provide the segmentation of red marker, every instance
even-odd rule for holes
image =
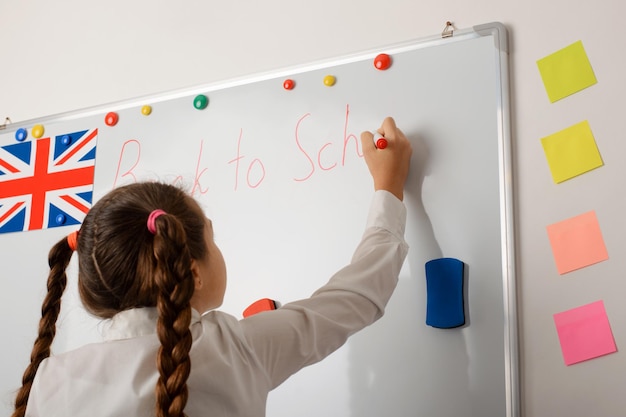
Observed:
[[[377,149],[384,149],[387,147],[388,143],[387,139],[383,137],[383,136],[376,132],[372,134],[374,135],[373,141]]]

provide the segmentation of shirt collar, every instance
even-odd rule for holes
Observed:
[[[127,310],[117,313],[109,322],[108,326],[104,326],[103,335],[105,341],[127,339],[154,334],[156,334],[156,325],[158,317],[158,310],[154,307],[146,307]],[[191,324],[199,322],[201,317],[196,310],[192,308]]]

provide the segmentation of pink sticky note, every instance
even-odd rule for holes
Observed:
[[[608,253],[604,242],[596,215],[594,211],[590,211],[581,215],[547,226],[548,235],[559,274],[564,274],[608,259]]]
[[[564,359],[566,365],[570,365],[597,357],[616,352],[617,350],[603,301],[598,301],[553,315]]]

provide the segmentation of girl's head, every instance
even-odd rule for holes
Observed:
[[[114,189],[95,204],[85,218],[78,234],[76,249],[79,262],[79,274],[78,285],[81,298],[87,310],[101,318],[109,318],[121,311],[139,307],[156,307],[158,311],[157,334],[161,344],[156,363],[160,376],[156,389],[156,416],[182,416],[187,398],[186,382],[190,369],[189,351],[191,346],[190,320],[192,306],[202,312],[220,305],[225,291],[225,269],[222,255],[213,241],[212,225],[193,198],[175,186],[149,182],[133,184]],[[49,255],[50,273],[48,279],[48,293],[43,304],[38,337],[34,344],[31,363],[23,376],[23,385],[16,398],[16,410],[13,416],[23,416],[34,376],[41,361],[50,355],[50,349],[55,333],[55,324],[59,313],[61,297],[66,285],[66,269],[73,251],[67,239],[63,239],[52,248]]]
[[[211,295],[219,300],[209,307],[218,307],[224,294],[219,294],[219,282],[225,278],[218,276],[209,277],[201,274],[205,264],[216,265],[215,270],[223,263],[218,249],[214,245],[211,225],[194,199],[178,188],[160,183],[138,183],[115,189],[96,203],[83,221],[78,238],[77,250],[79,258],[79,291],[85,307],[95,315],[108,319],[118,312],[136,307],[157,306],[160,275],[168,270],[189,278],[195,274],[196,280],[190,280],[192,287],[201,286],[198,292],[206,286],[218,289],[218,293]],[[155,220],[156,233],[152,235],[147,226],[147,218],[155,209],[166,212]]]

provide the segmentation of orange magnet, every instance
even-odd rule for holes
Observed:
[[[243,317],[246,318],[253,315],[264,311],[268,311],[275,310],[277,306],[276,302],[268,298],[264,298],[257,301],[253,303],[243,311]]]

